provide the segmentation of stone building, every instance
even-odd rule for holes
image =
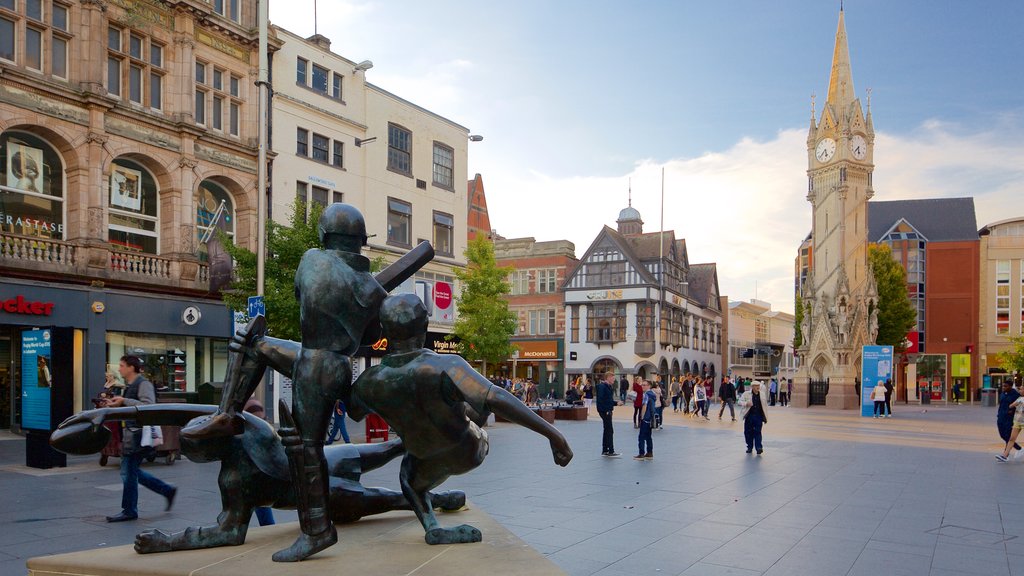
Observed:
[[[1024,218],[1019,217],[988,224],[979,231],[980,241],[980,310],[976,351],[982,379],[988,378],[991,385],[996,386],[1004,379],[1012,376],[1012,370],[1000,361],[998,354],[1010,349],[1010,338],[1024,335]]]
[[[729,352],[728,367],[732,376],[766,380],[773,377],[790,379],[795,376],[797,364],[793,346],[795,316],[790,314],[772,309],[771,303],[753,299],[746,302],[730,302],[728,306],[728,333]]]

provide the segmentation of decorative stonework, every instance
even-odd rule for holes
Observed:
[[[174,19],[170,11],[159,4],[143,0],[108,0],[113,4],[122,8],[125,12],[123,22],[132,26],[141,28],[151,25],[174,31]]]
[[[146,128],[137,124],[108,116],[105,121],[105,130],[110,133],[125,137],[131,139],[151,144],[164,149],[175,151],[180,151],[180,143],[161,132]]]
[[[36,93],[30,92],[8,85],[0,85],[0,102],[11,104],[17,107],[32,110],[50,116],[82,125],[88,125],[88,113],[85,109],[66,103],[51,99]]]
[[[195,169],[198,165],[198,161],[194,158],[186,156],[182,156],[179,160],[179,167],[182,168]]]
[[[195,154],[198,159],[210,161],[225,166],[253,173],[256,171],[257,162],[253,160],[204,146],[196,142],[195,147]]]
[[[201,43],[206,45],[243,62],[249,63],[249,51],[234,43],[217,37],[202,29],[196,30],[196,39]]]

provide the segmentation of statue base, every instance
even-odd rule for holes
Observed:
[[[255,574],[272,574],[276,576],[318,574],[363,574],[472,575],[484,573],[496,575],[565,575],[562,570],[480,510],[471,508],[455,513],[438,514],[442,525],[471,524],[483,531],[483,543],[428,546],[424,541],[424,532],[418,520],[409,512],[394,512],[362,519],[356,523],[338,526],[339,543],[306,560],[296,563],[276,563],[271,560],[272,553],[291,545],[299,531],[298,523],[250,528],[244,545],[143,555],[136,553],[131,545],[62,554],[28,559],[28,576],[136,576],[143,574],[154,576],[251,576]],[[147,527],[140,523],[139,530]]]

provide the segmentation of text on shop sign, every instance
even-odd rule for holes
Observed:
[[[30,301],[26,300],[23,296],[20,295],[15,298],[8,299],[0,302],[0,306],[5,312],[17,314],[36,315],[44,315],[49,317],[55,304],[46,302]]]

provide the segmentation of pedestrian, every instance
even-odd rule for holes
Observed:
[[[591,381],[588,377],[584,378],[583,387],[583,393],[584,403],[587,409],[588,417],[589,415],[591,406],[592,406],[594,398],[594,391],[593,386]]]
[[[891,401],[894,389],[891,379],[886,379],[884,384],[885,390],[885,412],[887,419],[892,417]]]
[[[778,393],[778,380],[775,378],[771,378],[769,385],[769,406],[775,406],[777,401]]]
[[[734,405],[737,398],[735,387],[730,378],[724,377],[720,386],[718,394],[722,405],[717,419],[721,420],[726,406],[729,408],[732,421],[736,421]]]
[[[779,402],[782,407],[788,406],[789,395],[791,383],[791,379],[781,379],[780,377],[778,395],[779,393]]]
[[[531,380],[527,380],[525,392],[526,404],[530,406],[539,405],[539,391],[535,382]]]
[[[702,414],[705,420],[710,420],[708,416],[710,407],[714,397],[714,387],[713,378],[709,377],[704,379],[703,384],[705,391],[706,402]]]
[[[625,405],[626,401],[627,394],[629,390],[630,386],[629,381],[624,373],[619,381],[619,391],[620,401],[622,405]]]
[[[739,378],[737,380],[736,388],[737,396],[740,397],[744,394],[749,384],[749,379]]]
[[[615,386],[616,382],[614,373],[610,371],[604,375],[604,379],[598,383],[596,394],[596,403],[598,413],[602,420],[603,427],[602,440],[602,456],[615,458],[621,455],[614,450],[612,418],[613,411],[615,404]]]
[[[633,458],[636,460],[647,460],[653,458],[653,446],[652,429],[654,422],[654,417],[656,400],[656,396],[651,390],[651,386],[649,382],[644,380],[642,384],[642,408],[639,427],[638,440],[638,455]]]
[[[666,395],[661,385],[657,380],[652,385],[652,390],[655,394],[657,399],[656,405],[654,429],[663,429],[663,413],[666,403]]]
[[[704,387],[703,382],[697,382],[694,387],[694,395],[695,409],[691,417],[699,417],[703,415],[706,406],[707,398],[706,388]],[[708,416],[704,416],[706,420]]]
[[[959,404],[959,398],[961,390],[960,383],[959,381],[955,381],[952,389],[952,393],[954,404]]]
[[[1009,456],[1012,449],[1018,448],[1016,441],[1024,425],[1024,396],[1019,396],[1009,405],[1014,411],[1011,434],[1005,445],[1003,452],[995,457],[999,462],[1007,462]]]
[[[123,486],[121,512],[114,516],[106,516],[107,522],[120,522],[133,520],[138,517],[138,488],[139,484],[167,498],[165,510],[171,510],[177,492],[177,488],[141,470],[141,463],[147,451],[142,445],[142,428],[133,420],[126,420],[122,442],[121,475]],[[110,398],[105,401],[106,407],[136,406],[152,404],[156,401],[154,385],[142,373],[142,362],[138,356],[126,355],[120,358],[118,370],[124,382],[128,383],[123,395]]]
[[[669,393],[672,402],[673,412],[679,412],[679,405],[681,386],[676,376],[672,376],[669,386]]]
[[[633,403],[634,407],[634,411],[633,418],[634,428],[639,428],[642,412],[642,408],[644,400],[643,396],[645,391],[643,387],[642,380],[639,376],[635,376],[632,390],[634,393],[634,399]]]
[[[687,373],[684,379],[681,387],[681,391],[683,395],[683,413],[688,414],[691,412],[690,405],[692,398],[694,385],[691,373]]]
[[[332,422],[324,445],[330,445],[337,440],[339,434],[346,444],[351,443],[346,426],[346,410],[343,400],[336,401],[332,417]]]
[[[275,525],[275,520],[273,514],[272,508],[268,506],[256,506],[254,510],[255,515],[260,526]],[[259,401],[254,398],[250,398],[245,405],[243,411],[250,413],[259,418],[264,419],[265,415],[264,407]],[[330,444],[332,440],[330,436],[325,444]],[[344,418],[344,409],[342,406],[342,418]],[[346,433],[345,438],[346,443],[349,443]],[[344,424],[342,424],[342,430],[344,430]]]
[[[874,403],[873,410],[874,418],[884,417],[885,407],[885,387],[883,381],[879,380],[872,392],[870,398]]]
[[[744,435],[746,446],[746,453],[751,453],[754,448],[759,456],[763,453],[763,442],[762,433],[763,425],[767,423],[766,411],[761,393],[761,382],[756,380],[750,383],[750,390],[744,393],[739,402],[741,414],[744,424]]]
[[[1001,439],[1005,442],[1009,442],[1012,430],[1012,426],[1016,412],[1014,402],[1022,395],[1015,389],[1011,380],[1004,380],[1001,386],[1001,392],[997,409],[997,429]],[[1017,450],[1022,449],[1016,442],[1013,447]]]

